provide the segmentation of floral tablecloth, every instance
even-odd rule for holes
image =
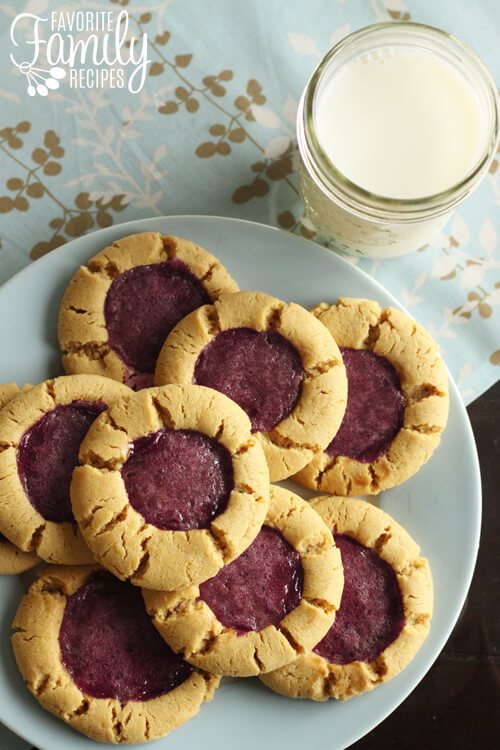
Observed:
[[[271,2],[267,0],[165,0],[159,3],[123,0],[0,1],[0,106],[0,283],[37,258],[81,234],[132,219],[175,214],[213,214],[239,217],[279,226],[284,230],[314,237],[310,226],[303,222],[295,171],[295,121],[298,98],[313,68],[333,44],[354,29],[379,21],[410,20],[443,27],[471,44],[478,51],[496,80],[500,80],[500,18],[498,0],[319,0]],[[500,281],[499,228],[500,181],[499,156],[474,196],[457,209],[439,237],[422,251],[393,261],[353,260],[390,290],[437,339],[466,402],[470,402],[497,380],[500,369]],[[33,18],[18,22],[11,42],[11,24],[21,11],[42,18],[83,9],[87,11],[128,12],[128,36],[147,34],[148,59],[144,86],[135,94],[124,88],[88,88],[45,72],[42,64],[30,79],[8,58],[11,51],[20,63],[23,49],[33,32]],[[13,750],[27,745],[0,727],[0,748]],[[41,93],[36,88],[46,77],[51,81]]]

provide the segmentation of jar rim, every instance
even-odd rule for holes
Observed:
[[[363,27],[343,38],[325,55],[313,72],[303,93],[298,112],[297,125],[299,149],[308,169],[322,191],[328,193],[351,210],[365,217],[402,221],[422,220],[448,211],[467,196],[486,172],[497,149],[500,133],[500,105],[495,85],[486,67],[474,50],[467,44],[450,33],[429,25],[411,22],[384,22]],[[349,180],[332,162],[319,143],[314,128],[314,110],[315,96],[325,74],[337,56],[347,48],[368,37],[376,37],[388,31],[406,34],[409,42],[412,37],[415,42],[419,34],[425,36],[426,41],[434,41],[446,45],[447,52],[460,54],[481,78],[486,90],[491,116],[491,137],[486,137],[485,147],[476,163],[462,179],[445,190],[431,195],[408,199],[399,199],[376,194]]]

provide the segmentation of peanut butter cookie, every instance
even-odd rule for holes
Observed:
[[[244,411],[228,398],[210,389],[192,385],[171,386],[143,390],[124,398],[94,423],[80,449],[80,465],[74,472],[71,490],[73,509],[84,538],[98,561],[121,579],[129,579],[136,585],[163,590],[175,590],[199,583],[211,577],[245,550],[257,535],[265,518],[269,500],[269,476],[264,454],[259,442],[250,433],[250,422]]]
[[[329,330],[340,347],[348,377],[348,402],[343,422],[331,443],[293,478],[301,484],[309,488],[340,495],[371,495],[400,484],[415,474],[430,457],[439,444],[448,416],[448,384],[446,368],[435,342],[423,328],[401,311],[391,308],[383,310],[375,301],[351,298],[340,298],[336,305],[319,304],[312,312]]]
[[[316,454],[321,455],[337,431],[345,410],[347,391],[346,374],[338,348],[328,331],[307,310],[296,304],[288,304],[261,292],[241,292],[222,297],[212,305],[202,307],[184,318],[172,331],[160,352],[155,373],[155,382],[159,385],[167,383],[197,383],[218,390],[236,401],[248,414],[252,423],[252,430],[263,446],[269,466],[271,482],[287,478],[311,461]]]
[[[29,552],[24,552],[19,549],[0,534],[0,575],[15,575],[29,570],[37,565],[41,560],[35,553]]]
[[[157,356],[170,330],[187,314],[199,306],[212,302],[222,294],[238,291],[238,286],[218,260],[200,246],[182,238],[171,236],[162,237],[159,233],[145,232],[122,238],[100,252],[77,271],[67,288],[62,301],[59,319],[59,339],[63,355],[63,365],[66,373],[89,373],[107,376],[137,389],[153,385],[153,374]]]
[[[251,546],[238,558],[205,583],[179,592],[143,591],[147,608],[158,631],[176,652],[182,652],[189,663],[214,673],[242,677],[267,672],[296,659],[298,654],[308,650],[324,636],[332,624],[339,605],[343,583],[342,566],[330,530],[306,502],[287,490],[272,485],[269,510],[263,527]]]
[[[13,646],[17,664],[30,691],[44,708],[93,740],[112,743],[138,743],[162,737],[194,716],[204,700],[210,700],[220,678],[200,672],[174,654],[156,632],[149,619],[139,590],[114,578],[110,573],[95,565],[91,566],[47,568],[32,585],[20,604],[13,623]]]
[[[414,657],[428,634],[433,604],[432,578],[427,561],[419,556],[419,547],[412,539],[388,514],[366,502],[354,498],[320,497],[310,502],[334,534],[335,541],[341,552],[345,583],[339,610],[332,628],[316,646],[292,663],[261,677],[262,681],[273,690],[289,697],[322,700],[333,698],[344,700],[370,690],[400,673]]]
[[[21,573],[34,567],[40,562],[40,558],[33,552],[23,552],[5,538],[4,536],[0,535],[0,575],[9,575]],[[22,390],[27,390],[32,386],[26,386],[22,389],[18,387],[15,383],[9,383],[5,384],[0,384],[0,410],[11,400],[21,393]],[[3,442],[0,434],[0,444]]]
[[[71,476],[77,461],[80,444],[93,420],[121,395],[129,393],[130,389],[107,378],[88,375],[74,375],[48,380],[20,394],[0,411],[0,439],[2,443],[0,454],[0,533],[22,551],[36,554],[48,562],[59,564],[85,564],[93,561],[93,556],[85,544],[72,514],[70,495]]]

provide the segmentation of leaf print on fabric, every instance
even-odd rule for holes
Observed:
[[[314,40],[310,37],[306,35],[294,32],[288,32],[288,39],[294,51],[301,55],[321,57],[321,54]]]
[[[418,275],[411,290],[405,287],[401,288],[401,295],[403,303],[407,308],[420,304],[425,301],[424,297],[417,294],[417,292],[426,282],[428,278],[428,272],[425,271]]]
[[[209,127],[210,134],[218,137],[218,141],[205,141],[197,147],[195,153],[201,158],[209,158],[217,154],[225,156],[231,153],[231,145],[227,142],[241,143],[248,138],[262,151],[264,151],[250,135],[241,120],[242,116],[249,120],[255,120],[250,106],[256,101],[265,101],[265,97],[261,94],[262,88],[254,78],[247,83],[247,92],[252,98],[240,95],[235,98],[234,105],[239,112],[232,114],[222,106],[217,104],[217,108],[229,118],[226,124],[216,123]],[[228,75],[231,71],[224,71],[228,80]]]
[[[39,147],[34,149],[31,154],[31,158],[36,166],[32,167],[25,166],[19,158],[9,153],[9,149],[17,150],[22,148],[24,143],[19,134],[27,134],[31,129],[31,124],[27,121],[22,121],[12,128],[8,127],[0,131],[0,149],[12,159],[17,165],[23,167],[26,171],[25,178],[13,177],[8,179],[6,183],[8,190],[15,192],[14,196],[0,196],[0,213],[6,213],[12,210],[27,211],[30,206],[27,196],[34,199],[40,198],[46,193],[50,194],[39,173],[46,176],[54,176],[60,173],[62,169],[61,164],[57,161],[64,156],[64,150],[60,145],[60,139],[53,130],[46,131],[43,143],[45,148]]]
[[[281,228],[291,232],[297,232],[307,239],[314,239],[316,232],[312,226],[304,216],[296,220],[294,214],[288,210],[281,213],[277,217],[277,223]]]
[[[455,213],[452,219],[450,240],[450,244],[454,247],[466,245],[470,239],[470,231],[468,226],[461,214]]]
[[[446,254],[439,258],[434,264],[431,272],[433,277],[443,280],[448,280],[452,278],[456,275],[456,267],[458,259],[455,255]]]
[[[297,116],[298,105],[298,101],[292,96],[288,93],[283,110],[283,115],[286,121],[290,124],[295,128]]]
[[[371,0],[371,4],[374,11],[376,21],[385,21],[389,20],[400,21],[407,21],[411,20],[411,15],[405,3],[401,0]]]
[[[16,167],[23,170],[23,177],[14,176],[7,179],[6,187],[16,195],[0,197],[0,213],[6,213],[12,210],[27,211],[31,208],[29,199],[36,200],[46,198],[56,205],[61,213],[49,220],[49,228],[54,230],[49,238],[38,242],[31,248],[30,257],[35,259],[60,246],[69,239],[83,234],[96,226],[107,227],[113,223],[113,217],[110,211],[121,211],[127,206],[123,201],[125,195],[116,195],[106,202],[103,197],[91,199],[88,193],[79,193],[74,200],[75,207],[68,206],[59,198],[45,179],[59,175],[63,168],[60,160],[65,156],[65,150],[61,145],[61,139],[53,129],[46,131],[43,138],[43,145],[33,149],[30,156],[33,165],[27,164],[23,159],[11,152],[23,149],[24,140],[19,136],[31,132],[31,122],[22,121],[13,127],[7,127],[0,131],[0,150],[13,161]]]
[[[151,76],[159,75],[164,72],[164,66],[160,63],[156,61],[152,62],[149,68],[148,75]]]
[[[166,31],[156,35],[154,39],[156,44],[161,46],[167,44],[170,38],[170,32]]]
[[[340,27],[331,33],[330,40],[329,40],[331,47],[335,46],[341,40],[351,33],[351,23],[349,22]]]
[[[63,216],[53,218],[48,225],[55,231],[49,240],[36,243],[31,249],[30,256],[34,260],[65,243],[69,239],[80,236],[95,227],[104,228],[113,225],[113,217],[109,210],[120,212],[126,208],[123,195],[117,195],[106,201],[101,197],[91,200],[88,193],[79,193],[74,199],[75,209],[63,206]]]
[[[500,282],[497,282],[493,290],[488,292],[482,285],[477,284],[477,291],[472,291],[467,294],[467,302],[454,310],[452,315],[465,319],[470,319],[476,310],[481,318],[486,319],[490,317],[493,313],[493,307],[500,305]]]
[[[402,21],[406,21],[410,20],[410,14],[406,5],[402,0],[382,0],[382,3],[386,10],[392,20]]]
[[[273,181],[283,180],[288,181],[290,176],[293,172],[293,161],[292,156],[294,148],[291,141],[285,151],[279,156],[269,158],[265,158],[256,162],[251,165],[251,169],[257,176],[250,184],[241,186],[235,190],[232,196],[233,202],[238,204],[245,203],[255,197],[263,197],[269,190],[269,184],[268,180]]]
[[[394,20],[401,21],[408,21],[412,18],[408,12],[402,13],[400,11],[396,11],[391,9],[388,9],[389,16]]]
[[[279,128],[281,124],[281,121],[278,115],[269,108],[263,106],[253,105],[251,110],[256,121],[261,125],[268,128],[275,129]]]
[[[233,100],[233,111],[219,101],[227,95],[226,83],[233,79],[234,72],[227,68],[214,75],[207,75],[202,78],[202,86],[193,83],[180,68],[185,67],[191,62],[193,55],[176,56],[173,61],[167,58],[156,42],[150,42],[150,46],[157,56],[164,69],[174,73],[181,83],[175,90],[176,99],[168,99],[157,109],[161,115],[176,115],[183,104],[190,113],[195,113],[199,108],[198,101],[200,97],[206,101],[224,115],[226,121],[213,123],[208,129],[210,135],[216,137],[216,140],[203,140],[195,149],[195,155],[204,160],[219,156],[226,157],[230,155],[235,144],[250,142],[264,157],[263,165],[251,170],[258,173],[249,184],[241,185],[232,192],[232,202],[240,205],[248,202],[254,198],[263,198],[269,191],[269,183],[262,174],[265,170],[268,178],[274,181],[283,179],[294,193],[298,196],[298,191],[294,183],[288,176],[294,169],[291,159],[284,160],[283,153],[277,148],[276,156],[269,156],[265,148],[249,130],[247,123],[256,123],[270,129],[280,128],[281,120],[278,114],[265,105],[266,100],[261,83],[253,77],[247,81],[245,92],[237,95]],[[142,21],[131,15],[131,20],[135,22],[139,30],[143,32]],[[164,37],[163,46],[171,40],[171,32],[163,31]]]
[[[464,268],[460,276],[460,288],[465,289],[470,289],[480,284],[483,280],[485,272],[485,268],[484,263],[479,260],[467,260]]]
[[[495,306],[500,305],[500,281],[497,281],[494,286],[494,288],[492,292],[491,292],[489,296],[489,303]]]
[[[479,232],[479,239],[481,247],[484,249],[487,255],[493,255],[497,246],[497,231],[493,223],[487,218],[483,223]]]
[[[290,137],[286,136],[276,136],[269,141],[265,147],[264,152],[264,156],[269,159],[273,159],[278,157],[285,153],[290,146],[291,142]]]
[[[65,103],[67,113],[77,116],[79,129],[88,133],[88,137],[78,136],[71,141],[72,145],[92,148],[92,158],[89,162],[89,171],[67,182],[67,187],[76,187],[81,190],[92,188],[95,182],[106,182],[105,193],[113,194],[125,193],[128,204],[132,204],[137,208],[148,208],[151,214],[161,215],[162,211],[157,207],[163,193],[157,185],[165,176],[158,162],[145,173],[144,164],[140,160],[138,169],[130,164],[129,160],[122,157],[122,150],[129,140],[138,138],[141,134],[130,126],[136,122],[148,121],[151,117],[148,111],[156,109],[157,102],[144,88],[139,95],[139,105],[135,111],[131,111],[130,106],[124,106],[122,128],[110,123],[104,128],[100,122],[104,119],[113,105],[105,90],[90,91],[86,94],[83,90],[75,89],[72,96],[60,93],[59,100]],[[170,85],[166,87],[160,86],[157,91],[158,96],[171,89]]]

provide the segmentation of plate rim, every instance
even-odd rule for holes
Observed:
[[[379,714],[375,722],[370,721],[368,727],[354,732],[349,741],[349,746],[362,738],[377,727],[407,699],[433,666],[454,629],[462,611],[469,592],[477,561],[482,523],[482,489],[479,459],[474,435],[468,414],[454,379],[447,366],[450,393],[455,398],[462,420],[465,425],[474,471],[472,479],[476,501],[475,505],[473,537],[471,541],[472,557],[463,580],[463,589],[461,597],[448,621],[447,626],[432,649],[424,668],[417,669],[417,674],[410,682],[410,686],[402,691],[402,696],[396,704]],[[376,279],[357,265],[352,263],[340,254],[310,239],[290,233],[278,227],[255,221],[233,217],[199,214],[173,214],[163,216],[133,219],[126,222],[111,225],[72,239],[65,244],[29,263],[0,285],[0,294],[13,283],[17,283],[22,276],[45,262],[48,258],[66,254],[69,247],[89,238],[110,236],[121,230],[133,225],[154,226],[156,222],[182,220],[186,221],[197,220],[236,225],[243,224],[284,235],[288,234],[290,241],[310,244],[343,265],[360,275],[390,300],[392,305],[414,318],[400,301]],[[34,741],[32,737],[27,736],[6,717],[2,716],[2,708],[0,703],[0,722],[16,735],[29,743]],[[155,231],[147,228],[135,231]]]

